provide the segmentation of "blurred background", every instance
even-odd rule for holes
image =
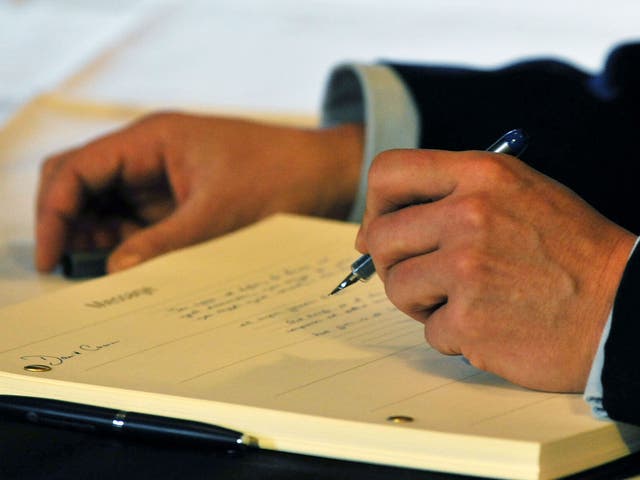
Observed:
[[[599,69],[603,58],[613,44],[640,37],[640,2],[636,0],[542,0],[530,1],[508,0],[54,0],[0,0],[0,119],[6,119],[23,103],[44,92],[53,92],[69,100],[157,107],[178,107],[227,111],[270,111],[315,114],[328,70],[342,61],[374,61],[381,58],[433,63],[449,63],[490,67],[518,59],[536,56],[563,58],[591,70]]]

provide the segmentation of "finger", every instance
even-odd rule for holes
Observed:
[[[441,163],[450,163],[451,152],[442,152],[434,150],[403,150],[399,149],[386,151],[378,155],[374,160],[368,174],[368,182],[366,208],[356,240],[356,248],[364,253],[369,251],[366,241],[366,232],[371,222],[381,215],[413,204],[426,202],[447,195],[456,188],[456,180],[451,174],[445,175],[446,167],[442,165],[436,166]]]
[[[447,275],[442,271],[445,267],[446,263],[440,250],[435,252],[411,257],[392,266],[388,271],[384,283],[387,296],[396,307],[411,317],[423,323],[429,319],[433,312],[447,302],[449,288]]]
[[[431,334],[438,348],[451,353],[459,353],[459,343],[462,339],[477,338],[490,324],[490,318],[478,314],[480,305],[486,301],[486,270],[483,266],[482,259],[475,253],[468,254],[468,248],[462,244],[451,248],[444,247],[428,253],[411,257],[397,263],[389,269],[384,283],[387,295],[393,304],[404,313],[421,322],[435,325]]]
[[[153,172],[160,170],[161,156],[145,141],[140,146],[139,133],[133,127],[110,135],[95,141],[82,148],[68,151],[47,160],[42,168],[37,198],[36,219],[36,267],[41,271],[51,271],[57,263],[67,243],[72,224],[78,217],[88,192],[96,192],[107,187],[119,179],[125,182],[148,181]],[[127,161],[133,158],[137,161]]]
[[[429,317],[424,323],[424,334],[426,342],[441,353],[447,355],[458,355],[462,353],[460,346],[460,340],[452,327],[453,320],[451,314],[452,307],[448,304],[442,304],[439,308],[435,309]]]
[[[68,199],[73,198],[77,190],[76,181],[72,182],[70,187],[76,189],[73,193],[62,195],[58,189],[54,188],[58,178],[58,171],[66,155],[72,155],[72,150],[50,158],[43,164],[41,169],[36,204],[36,224],[35,228],[36,244],[36,250],[35,261],[37,270],[46,272],[54,269],[67,243],[67,232],[70,219],[79,209],[79,205]]]
[[[509,170],[507,163],[514,160],[509,156],[477,151],[457,152],[434,150],[393,150],[381,153],[375,160],[370,170],[368,180],[367,203],[361,227],[356,244],[359,250],[366,251],[366,230],[374,219],[389,212],[414,204],[437,200],[455,193],[465,193],[479,188],[486,189],[496,183],[508,183]]]
[[[432,252],[437,249],[441,241],[443,227],[447,226],[447,217],[443,218],[444,208],[435,203],[410,206],[378,217],[371,222],[366,232],[367,251],[372,257],[376,266],[376,270],[384,281],[387,270],[397,263],[410,257]]]
[[[419,261],[401,262],[390,275],[398,280],[397,291],[392,293],[400,307],[413,310],[411,316],[424,324],[424,333],[426,342],[442,354],[453,355],[463,354],[463,347],[470,338],[478,337],[478,329],[483,327],[476,319],[473,297],[467,298],[460,294],[467,289],[464,285],[459,285],[459,279],[450,273],[454,268],[450,259],[450,252],[439,251],[426,255]],[[412,283],[399,283],[408,281]]]
[[[208,224],[212,214],[210,202],[203,199],[191,199],[162,221],[148,227],[139,229],[129,229],[127,237],[111,255],[108,261],[107,270],[111,273],[132,267],[159,255],[180,248],[198,243],[214,236],[217,232],[211,230]]]
[[[434,150],[390,150],[377,155],[368,173],[367,211],[365,215],[379,215],[412,204],[422,202],[447,195],[455,188],[457,183],[455,171],[450,169],[461,161],[462,153]]]
[[[452,251],[463,251],[475,244],[482,246],[486,244],[487,230],[494,228],[499,210],[492,207],[493,201],[489,195],[482,194],[448,195],[434,202],[411,206],[379,216],[371,222],[366,233],[367,246],[376,266],[376,270],[384,281],[387,270],[396,264],[411,257],[430,253],[444,247]]]

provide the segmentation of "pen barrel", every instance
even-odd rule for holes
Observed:
[[[506,133],[502,137],[489,147],[486,149],[490,152],[508,154],[517,157],[521,155],[527,147],[528,143],[528,136],[522,129],[515,129]]]
[[[194,421],[168,418],[130,412],[123,418],[122,432],[128,435],[155,441],[168,441],[190,442],[213,444],[230,448],[243,448],[242,433],[222,427]]]
[[[95,407],[78,404],[72,404],[55,400],[30,398],[31,397],[3,396],[0,408],[0,417],[9,417],[27,421],[31,423],[53,427],[70,429],[85,432],[106,432],[112,428],[113,411],[108,409],[100,409]]]
[[[366,254],[358,258],[351,266],[353,276],[354,274],[359,280],[365,281],[371,277],[375,272],[375,266],[372,259],[370,255]]]
[[[70,429],[87,433],[101,433],[121,435],[152,441],[169,443],[180,442],[202,443],[231,450],[238,450],[254,444],[252,438],[234,430],[201,422],[141,413],[120,411],[115,409],[42,398],[5,395],[0,395],[0,418],[7,417],[25,420],[31,423],[60,428]]]
[[[96,251],[76,252],[67,252],[62,256],[61,263],[64,276],[71,278],[85,278],[106,275],[106,262],[110,251],[102,250],[94,250]]]

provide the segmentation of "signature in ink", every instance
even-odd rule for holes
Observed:
[[[53,367],[61,365],[67,361],[92,352],[96,352],[114,345],[121,341],[118,340],[113,341],[101,344],[82,344],[72,351],[64,354],[52,355],[43,354],[41,355],[29,355],[21,356],[20,359],[27,362],[38,362],[41,364]]]

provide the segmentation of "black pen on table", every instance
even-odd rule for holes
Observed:
[[[506,133],[486,150],[491,152],[508,154],[517,157],[525,150],[528,144],[528,136],[520,129],[515,129]],[[351,266],[351,271],[339,285],[331,291],[329,295],[333,295],[354,284],[359,281],[367,281],[375,272],[375,266],[371,257],[369,254],[364,254],[355,261]]]
[[[201,443],[228,450],[240,450],[257,445],[257,441],[252,437],[237,431],[201,422],[126,411],[44,398],[13,395],[0,395],[0,417],[8,417],[43,425],[64,428],[89,433],[115,434],[147,440],[163,440],[174,442]]]

